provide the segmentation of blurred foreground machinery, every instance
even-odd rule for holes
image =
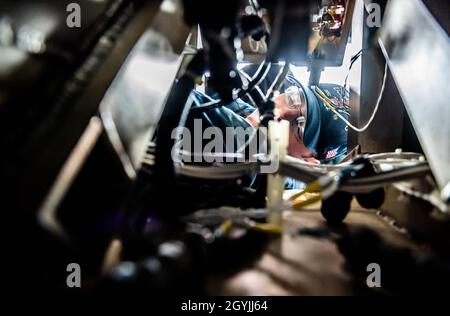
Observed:
[[[81,265],[84,285],[77,293],[146,293],[157,294],[216,293],[205,284],[211,276],[236,272],[260,258],[270,243],[286,230],[267,219],[273,211],[265,205],[274,195],[266,185],[282,174],[310,184],[302,195],[321,193],[323,214],[331,226],[315,230],[298,230],[293,233],[336,242],[352,273],[361,277],[362,260],[381,259],[390,269],[392,282],[386,294],[407,291],[395,282],[395,264],[387,258],[397,258],[413,271],[420,273],[423,284],[436,279],[447,280],[448,270],[450,175],[450,139],[448,92],[450,53],[446,2],[413,0],[367,1],[214,1],[136,0],[80,1],[82,28],[67,28],[67,1],[2,1],[0,5],[0,172],[2,238],[5,242],[2,270],[6,275],[4,280],[12,291],[75,291],[66,286],[67,264],[74,262]],[[320,167],[302,164],[291,157],[282,158],[275,175],[260,174],[262,162],[221,166],[190,166],[174,163],[172,156],[175,140],[170,133],[187,119],[191,90],[204,81],[220,98],[201,105],[200,111],[215,108],[247,96],[261,112],[263,125],[272,126],[274,105],[270,97],[260,93],[259,85],[274,64],[281,69],[271,88],[272,93],[280,86],[291,65],[308,67],[310,87],[318,85],[325,67],[342,67],[347,45],[351,42],[361,41],[361,60],[360,84],[350,88],[351,124],[363,126],[378,107],[372,123],[363,133],[349,131],[348,160],[342,165]],[[353,208],[353,195],[362,206],[394,219],[395,224],[406,229],[414,241],[424,242],[433,251],[425,257],[385,244],[375,232],[344,230],[340,224]],[[250,79],[242,77],[237,63],[259,63],[258,71]],[[378,5],[382,18],[382,28],[369,26],[365,22],[373,11],[373,5]],[[262,183],[259,190],[251,190],[247,184],[252,176]],[[269,151],[279,141],[275,136],[269,142]]]

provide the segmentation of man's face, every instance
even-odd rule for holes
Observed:
[[[302,90],[295,86],[288,88],[285,93],[279,95],[272,100],[275,102],[275,119],[279,120],[286,120],[290,122],[292,127],[290,135],[288,151],[290,155],[299,158],[303,158],[312,163],[319,163],[312,155],[308,148],[304,145],[303,140],[304,131],[307,117],[307,107],[304,95]],[[302,116],[304,120],[298,121],[297,119]]]
[[[292,123],[296,124],[296,119],[300,116],[306,117],[306,103],[304,99],[303,92],[297,87],[293,86],[288,88],[285,93],[281,94],[274,98],[275,106],[275,117],[278,121],[282,120],[286,120]]]

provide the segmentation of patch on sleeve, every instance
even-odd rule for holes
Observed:
[[[325,159],[329,159],[334,158],[337,154],[338,149],[337,148],[332,150],[327,151]]]

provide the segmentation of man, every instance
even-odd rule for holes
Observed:
[[[282,93],[274,98],[275,106],[275,119],[280,120],[286,120],[290,122],[290,129],[288,153],[293,157],[300,158],[312,163],[333,164],[340,163],[347,153],[347,127],[345,122],[338,117],[334,111],[338,112],[345,119],[349,120],[349,95],[347,90],[337,84],[321,84],[316,88],[303,86],[290,72],[280,89]],[[259,123],[259,112],[256,110],[246,118],[252,126],[257,127]],[[278,71],[275,67],[266,78],[270,84],[275,78]],[[266,93],[267,84],[262,86],[263,93]],[[322,97],[321,93],[325,94],[326,98]],[[327,99],[333,101],[327,103]],[[334,110],[330,109],[330,104]]]
[[[316,88],[303,86],[290,72],[280,89],[280,94],[274,98],[275,106],[275,120],[287,120],[290,124],[288,155],[316,164],[335,164],[341,162],[347,153],[347,124],[339,118],[334,111],[338,112],[341,116],[348,120],[349,116],[349,100],[347,90],[336,84],[321,84]],[[246,102],[244,97],[243,101],[239,100],[225,106],[202,113],[202,118],[210,126],[216,126],[222,129],[228,126],[236,127],[250,125],[256,128],[259,124],[260,113]],[[275,79],[280,69],[273,67],[265,79],[259,86],[265,95],[269,87]],[[297,189],[303,187],[298,182],[288,179],[286,183],[286,189]],[[201,104],[210,101],[209,97],[194,91],[195,96]],[[247,73],[252,74],[252,66],[244,68]]]
[[[283,93],[274,98],[275,106],[274,114],[277,121],[285,120],[290,123],[288,154],[294,157],[301,158],[309,162],[317,164],[321,163],[314,157],[313,151],[306,147],[304,144],[303,135],[304,137],[307,118],[307,104],[304,93],[296,86],[292,86]],[[259,124],[259,118],[260,114],[257,108],[252,114],[247,117],[248,122],[254,127],[257,128]],[[313,128],[308,125],[309,130]]]

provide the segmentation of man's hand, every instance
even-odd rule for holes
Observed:
[[[246,120],[255,128],[258,128],[260,121],[260,114],[258,109],[255,110],[255,111],[248,116],[247,116]]]

